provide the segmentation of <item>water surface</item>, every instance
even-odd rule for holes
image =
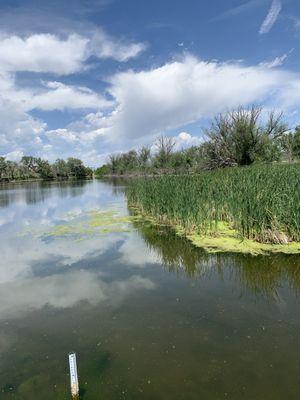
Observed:
[[[103,231],[77,229],[89,223],[90,216],[99,211],[121,217],[128,215],[123,183],[91,181],[71,183],[34,183],[0,186],[0,399],[29,399],[54,400],[70,398],[67,353],[73,350],[77,352],[82,399],[131,399],[197,400],[240,399],[259,400],[298,399],[300,391],[300,256],[285,256],[255,257],[239,255],[208,255],[172,234],[167,228],[155,228],[135,220],[111,225]],[[73,228],[67,236],[56,228],[66,226]]]

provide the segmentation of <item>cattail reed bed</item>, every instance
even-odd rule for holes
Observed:
[[[237,237],[241,239],[249,239],[260,243],[282,245],[292,242],[300,242],[300,164],[279,164],[275,165],[259,165],[248,167],[229,168],[220,170],[202,172],[196,175],[188,176],[163,176],[152,178],[134,179],[127,188],[127,196],[129,205],[138,208],[142,214],[153,217],[156,221],[165,222],[180,228],[186,235],[195,234],[205,236],[215,236],[227,229]]]

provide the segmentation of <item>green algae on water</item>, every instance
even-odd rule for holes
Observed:
[[[120,215],[115,211],[110,210],[108,211],[91,211],[77,217],[72,218],[67,223],[55,225],[49,232],[45,232],[43,236],[50,238],[64,237],[65,238],[74,238],[78,242],[92,236],[103,234],[122,232],[128,232],[130,229],[130,222],[134,217]]]
[[[196,246],[200,247],[210,253],[239,253],[256,255],[276,253],[293,254],[300,254],[300,242],[293,242],[286,244],[271,244],[261,243],[254,240],[237,237],[238,236],[233,229],[231,234],[227,230],[224,232],[218,230],[218,235],[211,236],[213,235],[204,236],[197,234],[189,234],[185,236]]]
[[[47,227],[39,225],[34,227],[28,228],[18,234],[19,237],[30,236],[37,239],[46,239],[67,238],[74,240],[78,243],[88,238],[111,233],[118,233],[129,232],[132,227],[131,222],[139,218],[138,216],[134,216],[122,215],[119,211],[113,210],[94,210],[85,212],[79,214],[75,213],[69,213],[61,218],[55,226],[51,227]]]
[[[197,247],[201,248],[208,253],[235,253],[255,255],[264,255],[277,253],[288,254],[300,254],[300,242],[291,242],[287,244],[273,244],[261,243],[251,239],[242,238],[236,230],[231,227],[227,222],[220,221],[215,225],[215,230],[205,234],[206,235],[198,233],[196,229],[189,231],[185,230],[180,224],[175,223],[172,221],[167,221],[162,223],[160,219],[141,213],[138,207],[130,207],[135,215],[143,218],[150,223],[154,225],[168,225],[173,228],[177,235],[188,239]]]

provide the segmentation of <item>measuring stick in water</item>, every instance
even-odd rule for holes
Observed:
[[[69,358],[70,378],[71,390],[72,398],[74,399],[78,399],[79,397],[79,387],[77,370],[76,355],[76,353],[69,353]]]

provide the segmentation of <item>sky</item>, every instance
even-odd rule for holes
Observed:
[[[106,162],[108,155],[151,144],[160,135],[174,136],[178,149],[201,143],[207,125],[214,115],[241,106],[259,105],[266,110],[283,111],[286,123],[292,128],[300,124],[300,0],[185,0],[69,0],[65,2],[57,0],[2,0],[0,6],[0,155],[17,162],[24,155],[38,156],[53,162],[58,158],[79,157],[89,166],[96,167]]]

